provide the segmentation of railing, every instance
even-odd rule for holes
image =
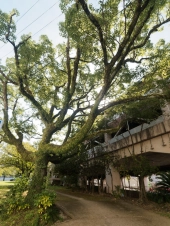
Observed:
[[[117,136],[116,136],[113,138],[109,140],[109,144],[112,144],[118,141],[130,136],[131,135],[138,133],[154,126],[164,121],[164,116],[160,116],[159,118],[147,124],[148,123],[145,123],[132,129]]]

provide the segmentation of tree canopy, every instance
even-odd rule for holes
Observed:
[[[100,1],[94,6],[83,0],[72,1],[62,0],[60,6],[65,15],[65,21],[60,24],[61,35],[66,38],[66,42],[54,47],[48,37],[44,35],[36,43],[29,34],[22,36],[20,42],[16,43],[14,17],[17,11],[7,14],[0,11],[0,40],[11,43],[14,51],[14,58],[8,58],[5,65],[0,65],[0,105],[3,110],[1,113],[4,123],[0,133],[2,141],[14,146],[25,161],[35,161],[36,165],[35,173],[38,178],[45,173],[48,162],[59,162],[79,151],[79,144],[86,140],[88,135],[94,133],[93,126],[98,119],[103,119],[105,110],[112,109],[114,115],[122,113],[123,109],[118,107],[131,103],[135,104],[147,99],[151,101],[156,100],[156,104],[163,104],[162,100],[169,99],[169,55],[170,44],[162,40],[155,47],[151,41],[152,34],[159,31],[166,23],[170,22],[170,4],[168,0],[106,0]],[[24,146],[24,140],[31,141],[32,137],[37,140],[35,144],[37,151],[36,155]]]
[[[7,174],[16,175],[21,175],[29,176],[32,171],[33,171],[34,163],[32,162],[25,161],[17,151],[15,146],[9,145],[3,145],[5,146],[1,148],[0,163],[0,171],[6,171],[6,172],[10,171],[12,172]],[[27,143],[26,145],[24,142],[24,147],[25,147],[31,152],[35,152],[35,149],[32,147]]]

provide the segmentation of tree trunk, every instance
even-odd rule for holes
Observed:
[[[88,180],[88,192],[91,192],[91,182],[89,177]]]
[[[101,176],[100,184],[101,186],[101,192],[103,193],[104,192],[103,185],[103,177]]]
[[[139,196],[139,200],[142,202],[146,202],[147,200],[146,191],[145,190],[144,177],[143,176],[139,176],[139,185],[140,189]]]
[[[91,180],[92,188],[92,195],[94,192],[94,180],[93,176]]]
[[[34,196],[37,194],[41,193],[42,191],[46,186],[47,172],[47,168],[48,160],[47,156],[40,154],[41,155],[37,155],[37,160],[35,164],[35,167],[32,178],[31,179],[30,185],[28,189],[28,194],[26,198],[26,199],[30,204],[32,199],[33,201]]]
[[[112,191],[111,189],[113,195],[113,177],[111,169],[109,167],[110,171],[111,180],[111,184],[112,188],[111,186]]]
[[[98,192],[100,195],[101,191],[101,181],[98,176],[97,180],[98,186]]]
[[[126,194],[125,195],[125,190],[123,181],[123,177],[121,177],[121,184],[124,197]]]
[[[85,192],[89,191],[88,190],[87,185],[87,176],[84,176],[83,178],[84,188]]]
[[[132,194],[131,196],[132,191],[131,193],[130,182],[130,176],[128,176],[127,181],[128,179],[129,192],[129,196],[131,199]]]

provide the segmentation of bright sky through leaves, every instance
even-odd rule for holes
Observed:
[[[14,8],[18,10],[21,16],[15,18],[17,22],[17,31],[16,33],[19,41],[21,35],[31,33],[33,39],[37,40],[41,34],[48,34],[49,39],[53,41],[54,45],[55,45],[64,41],[60,36],[59,32],[58,25],[61,20],[64,20],[64,16],[61,12],[59,5],[59,0],[48,0],[50,1],[42,0],[31,0],[27,1],[19,0],[0,0],[0,9],[4,12],[9,13]],[[9,43],[4,45],[4,43],[0,41],[0,58],[3,64],[7,57],[12,57],[13,55],[12,47]],[[152,41],[157,42],[161,38],[166,39],[167,42],[169,42],[170,38],[168,34],[169,25],[166,25],[166,29],[164,31],[152,35]],[[92,0],[88,2],[96,5],[96,0]]]

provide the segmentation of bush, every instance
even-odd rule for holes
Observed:
[[[169,204],[170,202],[170,193],[166,192],[154,191],[149,191],[148,193],[147,191],[147,196],[148,200],[155,202],[159,204],[168,202]]]
[[[10,218],[16,217],[20,218],[21,214],[22,215],[21,224],[18,225],[22,225],[26,226],[29,225],[40,226],[38,225],[44,226],[51,222],[53,223],[57,220],[59,220],[59,210],[56,208],[55,203],[56,195],[53,191],[49,191],[45,190],[38,194],[33,197],[33,206],[30,206],[26,201],[26,191],[28,188],[29,183],[29,179],[25,177],[23,177],[16,179],[14,185],[11,189],[7,194],[6,198],[2,201],[2,203],[0,207],[0,211],[1,219],[7,221],[7,223]],[[28,225],[27,223],[28,219],[30,219]]]
[[[11,188],[9,192],[7,192],[6,197],[2,202],[0,208],[1,217],[6,218],[13,213],[18,212],[22,210],[28,209],[30,208],[29,204],[27,204],[25,200],[24,193],[27,190],[28,186],[28,178],[24,176],[16,179],[14,184]]]
[[[28,190],[29,180],[29,178],[25,176],[21,176],[23,177],[16,178],[16,180],[14,182],[14,187],[13,185],[8,194],[10,196],[14,196],[12,197],[16,196],[24,194],[22,193]]]
[[[38,209],[38,212],[41,218],[46,221],[48,222],[51,217],[53,217],[53,211],[55,208],[54,206],[56,195],[54,192],[45,190],[41,193],[35,196],[35,200],[34,203],[35,207],[39,208]]]
[[[158,192],[159,191],[168,192],[170,189],[170,172],[168,171],[166,172],[159,172],[156,178],[159,180],[156,184]]]

